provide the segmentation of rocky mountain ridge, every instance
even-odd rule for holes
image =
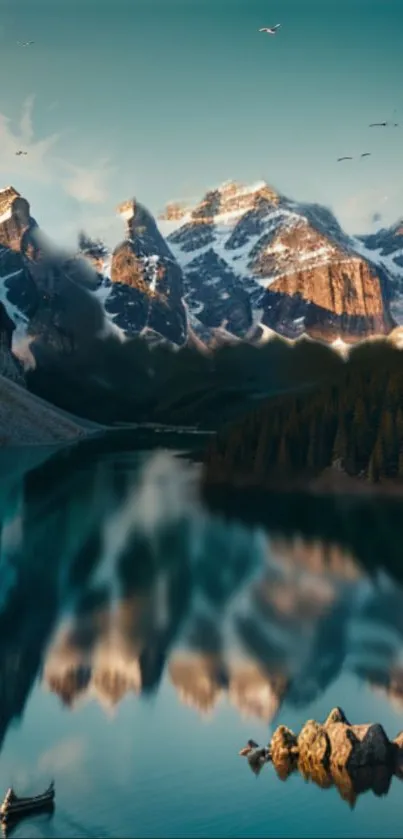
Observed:
[[[317,205],[298,204],[277,193],[262,182],[248,188],[230,182],[210,193],[195,207],[174,214],[171,206],[159,219],[168,242],[184,271],[189,308],[204,323],[225,321],[230,331],[243,336],[256,325],[269,328],[289,338],[298,338],[304,333],[326,341],[342,338],[347,341],[356,341],[374,334],[387,334],[395,325],[389,307],[391,281],[387,268],[375,258],[372,262],[363,257],[364,243],[346,236],[330,211]]]
[[[240,340],[259,342],[277,334],[294,341],[305,335],[331,343],[351,343],[376,335],[388,335],[399,322],[399,253],[402,243],[401,222],[394,231],[381,230],[375,237],[348,238],[330,211],[323,207],[292,202],[263,182],[247,187],[232,182],[210,191],[192,208],[171,204],[158,220],[133,198],[116,208],[126,226],[126,238],[110,253],[103,243],[92,242],[82,233],[77,254],[62,257],[59,271],[44,275],[44,237],[30,211],[29,203],[11,186],[0,191],[0,296],[16,324],[15,337],[49,329],[49,323],[62,318],[59,305],[57,317],[48,314],[62,288],[78,286],[96,295],[110,328],[122,338],[142,334],[151,342],[164,340],[177,347],[191,342],[204,351],[206,347]]]

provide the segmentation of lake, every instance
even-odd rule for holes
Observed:
[[[386,501],[375,509],[343,500],[234,497],[201,491],[198,464],[170,450],[134,451],[85,446],[46,461],[46,452],[7,454],[8,468],[1,468],[0,619],[0,797],[11,784],[19,794],[41,793],[53,777],[56,787],[55,813],[24,820],[12,830],[14,837],[396,837],[401,836],[403,784],[393,777],[387,795],[362,794],[351,807],[335,788],[321,789],[296,774],[281,782],[270,765],[256,778],[238,753],[249,737],[265,745],[278,723],[297,731],[308,718],[323,720],[334,705],[341,705],[353,722],[379,721],[392,739],[403,727],[403,566],[400,558],[403,505]]]

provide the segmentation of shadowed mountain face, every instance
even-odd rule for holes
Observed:
[[[127,240],[116,248],[112,261],[112,279],[101,273],[104,266],[105,248],[95,254],[85,237],[80,237],[81,254],[89,259],[63,252],[48,241],[35,220],[31,217],[29,203],[11,187],[0,192],[0,231],[0,282],[6,302],[19,322],[21,335],[50,334],[49,341],[53,342],[55,330],[63,331],[64,309],[73,303],[75,320],[86,319],[89,302],[82,296],[71,301],[76,286],[95,294],[95,301],[108,330],[123,335],[133,336],[145,332],[182,346],[187,341],[187,321],[182,299],[182,272],[161,235],[152,216],[142,206],[127,201],[122,212],[127,224]],[[131,207],[131,216],[126,207]]]
[[[10,317],[4,304],[0,300],[0,375],[15,382],[21,386],[25,387],[24,375],[22,366],[19,362],[13,355],[11,350],[13,334],[15,330],[15,324]]]
[[[182,272],[149,213],[139,204],[128,202],[120,209],[127,223],[127,239],[114,253],[110,280],[100,275],[98,262],[104,257],[102,246],[93,246],[81,236],[81,247],[93,260],[70,256],[51,245],[29,213],[29,205],[21,198],[13,196],[5,223],[0,265],[6,307],[16,326],[13,338],[13,350],[27,369],[27,388],[50,402],[81,417],[104,423],[149,421],[212,428],[242,412],[249,402],[292,387],[309,384],[313,371],[306,367],[302,346],[296,360],[289,345],[275,338],[258,354],[258,348],[247,344],[235,344],[205,355],[203,346],[185,346],[179,354],[171,348],[185,344],[188,336],[186,311],[183,300]],[[152,336],[165,337],[167,346],[159,346],[152,352]],[[318,363],[314,365],[314,377],[321,366],[322,347],[318,346]],[[328,351],[328,363],[332,366],[337,363]]]
[[[297,497],[294,507],[273,496],[270,516],[258,518],[259,504],[253,500],[253,516],[244,500],[244,515],[234,506],[232,518],[217,496],[206,505],[200,500],[195,468],[163,451],[148,455],[108,450],[102,442],[51,459],[34,469],[29,463],[14,474],[2,470],[0,486],[1,533],[0,550],[1,603],[0,608],[1,650],[0,740],[4,739],[11,721],[22,716],[33,684],[38,679],[69,709],[94,697],[104,708],[117,707],[123,697],[146,697],[170,681],[179,700],[205,714],[227,701],[242,714],[269,724],[283,708],[305,709],[332,686],[340,691],[349,673],[403,708],[403,588],[397,548],[403,536],[401,504],[389,502],[376,507],[367,501],[344,507],[342,501],[323,501],[320,514],[313,515],[312,503]],[[365,522],[373,528],[367,540]]]
[[[231,182],[207,193],[197,205],[179,214],[171,207],[158,224],[149,211],[133,198],[119,206],[118,211],[126,225],[126,238],[110,252],[100,243],[91,243],[84,233],[79,236],[79,253],[87,258],[86,288],[96,294],[109,325],[121,336],[144,336],[152,343],[168,342],[177,348],[199,339],[214,346],[218,329],[221,341],[230,342],[242,338],[252,341],[271,330],[292,340],[305,335],[331,343],[341,338],[351,344],[373,335],[388,335],[396,324],[390,308],[401,296],[396,276],[398,252],[390,266],[372,244],[345,235],[331,212],[322,206],[296,203],[262,183],[246,187]],[[0,284],[23,328],[37,307],[37,290],[41,296],[44,283],[42,258],[50,247],[30,213],[30,205],[12,186],[0,191]],[[79,258],[59,254],[59,266],[47,288],[47,311],[55,301],[54,294],[66,295],[60,274],[81,285],[84,268]]]
[[[170,246],[183,269],[189,309],[206,325],[216,325],[225,320],[230,331],[245,337],[254,322],[294,340],[304,334],[330,343],[340,337],[351,343],[374,334],[388,334],[395,324],[388,307],[393,288],[387,265],[377,258],[377,251],[365,250],[364,243],[345,234],[331,212],[324,207],[295,202],[278,193],[263,182],[247,187],[231,182],[206,194],[198,204],[179,215],[170,209],[162,216]]]
[[[133,200],[122,204],[119,209],[121,216],[126,222],[126,240],[116,247],[113,253],[111,267],[111,283],[105,301],[106,310],[112,315],[116,324],[130,334],[151,331],[163,336],[176,345],[183,345],[187,339],[187,320],[183,300],[183,276],[180,268],[159,230],[153,217],[144,207]]]

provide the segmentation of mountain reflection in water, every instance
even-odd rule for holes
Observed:
[[[242,714],[271,723],[285,700],[290,707],[305,708],[333,682],[343,669],[387,695],[403,711],[403,590],[391,569],[367,572],[357,558],[342,545],[320,539],[320,520],[316,537],[307,538],[282,525],[283,533],[213,512],[198,498],[197,468],[163,450],[149,454],[108,453],[87,455],[81,452],[53,459],[13,481],[1,480],[0,729],[1,743],[12,720],[21,716],[34,681],[39,680],[70,709],[95,698],[105,709],[113,709],[126,694],[146,695],[158,690],[164,670],[180,700],[206,715],[224,698]],[[351,528],[355,514],[353,507],[349,512]]]

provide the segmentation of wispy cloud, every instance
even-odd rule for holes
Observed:
[[[336,209],[343,225],[351,232],[359,233],[368,231],[368,227],[381,220],[386,226],[395,222],[401,216],[403,203],[403,187],[399,184],[393,189],[384,189],[368,188],[353,194],[349,199]]]
[[[100,213],[88,204],[80,207],[81,212],[74,215],[70,222],[66,223],[63,227],[63,241],[66,246],[71,246],[77,242],[77,233],[79,229],[84,231],[89,235],[95,238],[99,238],[106,244],[111,247],[115,245],[122,237],[122,224],[120,219],[112,211],[109,213]]]
[[[23,104],[18,122],[14,127],[7,116],[0,113],[0,176],[6,174],[8,183],[11,178],[22,176],[41,184],[51,184],[60,188],[69,196],[84,204],[102,204],[108,198],[108,181],[114,170],[107,158],[102,157],[88,165],[80,165],[54,153],[63,137],[62,133],[54,133],[38,138],[35,130],[33,117],[34,113],[35,95],[30,95]],[[23,156],[15,156],[19,149],[28,153]]]
[[[16,129],[12,128],[10,119],[5,115],[0,113],[0,172],[8,175],[20,173],[37,181],[46,183],[52,180],[53,173],[49,155],[61,136],[55,133],[39,140],[34,139],[32,116],[34,97],[30,96],[24,103],[19,123]],[[15,158],[18,150],[27,151],[27,156]]]
[[[32,142],[34,134],[33,127],[32,114],[35,101],[35,97],[33,94],[27,98],[23,104],[20,122],[20,131],[23,142],[29,144]]]
[[[73,164],[61,159],[56,159],[61,171],[63,171],[67,174],[61,176],[61,182],[66,193],[80,202],[85,202],[93,204],[103,203],[107,200],[108,194],[107,184],[108,180],[114,171],[107,158],[101,158],[97,163],[90,168]]]

